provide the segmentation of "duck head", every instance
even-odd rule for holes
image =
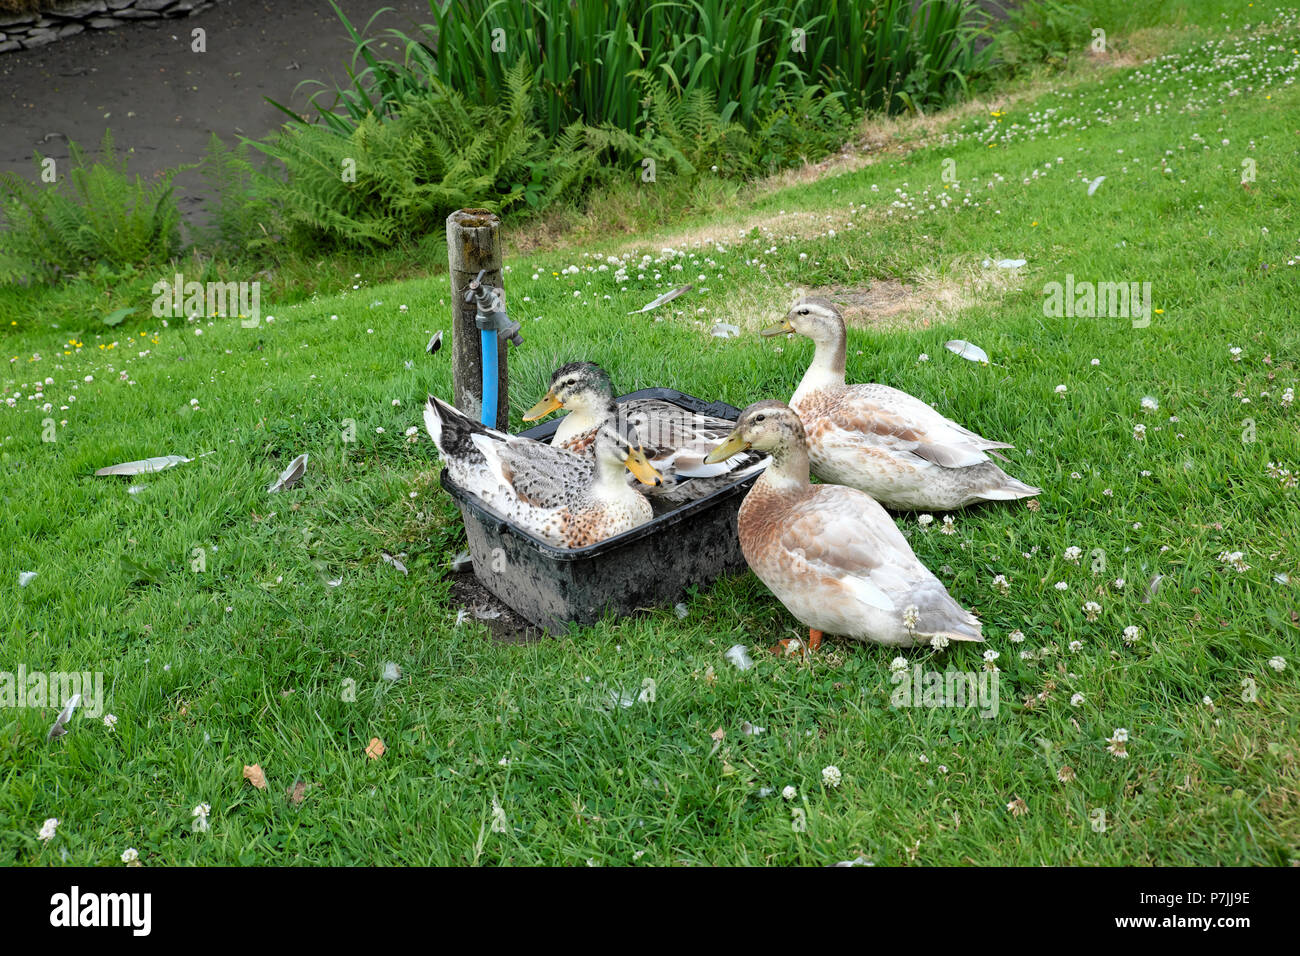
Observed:
[[[841,313],[830,300],[820,297],[805,297],[798,300],[779,324],[761,331],[761,335],[770,337],[782,334],[798,334],[806,336],[818,344],[835,342],[844,336],[844,323]]]
[[[621,433],[617,428],[607,425],[598,430],[594,446],[595,457],[599,468],[617,468],[620,475],[623,467],[627,468],[640,483],[654,487],[663,484],[662,474],[653,467],[633,432]]]
[[[609,375],[601,368],[593,363],[575,362],[563,366],[553,372],[547,394],[523,415],[523,421],[533,421],[561,408],[598,417],[613,401],[613,387]]]
[[[739,416],[734,430],[705,459],[705,463],[718,463],[748,449],[769,454],[779,460],[788,449],[804,447],[806,440],[804,430],[798,415],[781,401],[766,400],[749,405]]]

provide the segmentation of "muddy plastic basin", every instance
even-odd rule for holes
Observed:
[[[520,529],[486,507],[476,496],[458,486],[443,470],[440,483],[457,503],[465,525],[474,573],[480,583],[519,615],[552,633],[564,633],[567,623],[591,624],[608,612],[626,614],[653,607],[674,605],[684,597],[687,587],[707,585],[721,576],[747,568],[737,537],[737,514],[744,496],[758,476],[754,474],[624,533],[580,549],[561,549]],[[723,402],[706,402],[670,388],[647,388],[618,397],[617,402],[646,398],[666,400],[693,412],[735,420],[740,410]],[[519,434],[547,441],[558,427],[559,418]]]

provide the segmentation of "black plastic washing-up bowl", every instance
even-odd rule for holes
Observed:
[[[609,611],[624,614],[655,606],[671,605],[680,601],[689,585],[703,585],[747,567],[737,537],[737,516],[742,499],[758,476],[751,476],[669,512],[627,532],[579,549],[561,549],[524,531],[489,509],[473,494],[458,486],[444,469],[440,483],[457,503],[465,525],[474,572],[480,583],[522,617],[553,633],[565,632],[567,621],[589,625]],[[740,410],[723,402],[707,402],[669,388],[647,388],[618,397],[617,402],[648,398],[665,400],[697,413],[735,420]],[[548,441],[559,425],[559,418],[521,433],[525,437]]]

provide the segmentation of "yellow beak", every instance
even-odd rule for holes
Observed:
[[[782,334],[794,334],[796,330],[794,328],[788,317],[786,317],[778,325],[761,330],[759,334],[766,337],[770,337]]]
[[[631,450],[624,464],[639,482],[647,485],[656,486],[663,484],[662,474],[652,466],[642,449],[639,447]]]
[[[707,464],[715,464],[724,461],[749,448],[750,444],[743,439],[734,431],[703,460]]]
[[[561,402],[556,398],[552,392],[548,391],[544,397],[533,406],[523,415],[522,420],[527,421],[535,420],[563,407]]]

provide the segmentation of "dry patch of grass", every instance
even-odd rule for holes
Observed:
[[[999,300],[1010,291],[1018,291],[1022,284],[1020,270],[1008,270],[982,266],[982,262],[964,258],[952,262],[943,268],[926,268],[906,282],[893,278],[873,280],[867,287],[829,286],[806,290],[809,294],[823,296],[836,303],[850,326],[898,329],[928,328],[935,322],[949,322],[968,307]]]
[[[825,297],[837,305],[850,327],[885,329],[922,329],[950,321],[971,306],[999,301],[1004,296],[1023,287],[1021,271],[982,266],[983,259],[962,257],[939,268],[928,268],[904,281],[895,277],[876,278],[864,285],[836,285],[794,288],[773,281],[759,284],[748,284],[732,293],[701,328],[706,328],[716,320],[730,322],[751,333],[776,323],[797,298],[805,295]]]

